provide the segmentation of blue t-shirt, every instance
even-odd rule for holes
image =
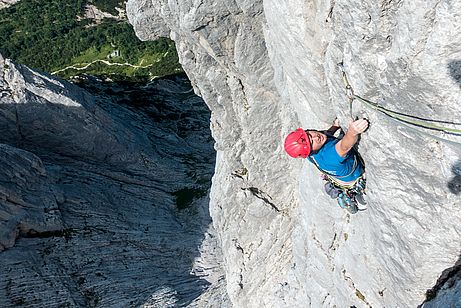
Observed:
[[[337,152],[335,146],[340,140],[333,137],[328,137],[327,140],[320,150],[316,153],[311,155],[319,167],[327,173],[342,181],[347,182],[353,181],[363,174],[363,167],[357,154],[354,149],[348,152],[345,157],[341,157]]]

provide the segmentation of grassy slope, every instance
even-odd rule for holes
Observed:
[[[18,62],[43,71],[53,72],[72,65],[81,67],[95,60],[106,60],[111,62],[126,63],[145,66],[152,65],[147,68],[135,68],[128,66],[109,66],[99,62],[92,65],[85,70],[68,69],[57,74],[62,77],[67,78],[73,75],[84,73],[102,76],[109,76],[113,79],[143,79],[155,76],[162,76],[177,73],[182,71],[178,61],[174,43],[166,38],[153,42],[142,42],[136,37],[132,28],[126,21],[105,20],[97,26],[91,26],[89,20],[78,20],[76,16],[82,16],[83,7],[88,3],[94,4],[101,8],[107,8],[120,1],[112,0],[23,0],[13,6],[0,11],[0,51],[3,55],[11,58]],[[109,59],[106,57],[117,49],[122,56]]]

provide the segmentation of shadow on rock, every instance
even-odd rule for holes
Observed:
[[[427,290],[426,295],[426,299],[423,303],[418,306],[418,308],[455,307],[459,307],[459,303],[461,292],[461,255],[453,266],[444,270],[441,274],[436,283],[431,289]]]
[[[461,161],[458,161],[452,168],[452,172],[454,175],[454,176],[448,183],[448,185],[447,185],[451,193],[458,195],[461,194]]]
[[[193,94],[192,88],[183,75],[156,81],[148,85],[132,84],[99,84],[93,80],[89,88],[98,99],[72,85],[73,97],[86,97],[86,102],[80,106],[59,93],[66,88],[36,96],[26,90],[22,103],[4,99],[0,105],[0,141],[33,153],[42,161],[45,171],[33,179],[52,185],[49,193],[58,206],[50,209],[59,213],[63,223],[63,232],[43,232],[33,230],[27,234],[19,234],[15,246],[0,253],[2,276],[0,283],[0,301],[4,307],[14,306],[43,307],[73,306],[82,307],[129,307],[147,305],[162,307],[171,306],[186,306],[199,297],[210,285],[196,265],[196,259],[201,257],[201,247],[206,239],[211,220],[209,215],[207,193],[211,185],[215,155],[209,127],[210,112],[201,99]],[[21,176],[18,180],[19,186],[27,187],[28,176]],[[0,214],[4,205],[10,210],[13,205],[0,203]],[[1,187],[10,185],[2,182]]]
[[[461,85],[461,60],[453,60],[455,61],[451,61],[448,65],[448,69],[451,76],[455,81]]]

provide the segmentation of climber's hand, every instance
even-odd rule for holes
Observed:
[[[368,128],[369,124],[368,120],[366,119],[358,119],[360,120],[351,121],[349,125],[349,129],[348,132],[355,136],[360,134],[362,133]]]

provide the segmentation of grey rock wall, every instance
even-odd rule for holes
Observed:
[[[32,235],[37,232],[42,233],[57,231],[62,230],[62,219],[57,204],[62,197],[58,192],[53,190],[48,180],[46,171],[41,160],[36,156],[29,152],[25,151],[3,144],[0,147],[0,158],[2,169],[2,184],[1,191],[2,209],[1,211],[2,217],[0,243],[0,251],[13,247],[17,237],[21,235]]]
[[[235,307],[415,307],[426,301],[426,290],[432,290],[431,301],[425,305],[433,307],[459,305],[458,261],[460,257],[460,173],[461,141],[459,136],[413,127],[394,120],[358,102],[353,105],[352,116],[368,116],[372,125],[361,141],[360,150],[366,162],[368,183],[368,209],[351,217],[324,195],[318,172],[306,162],[290,160],[283,152],[283,138],[289,131],[298,127],[327,128],[336,115],[346,130],[350,113],[341,76],[337,64],[343,62],[355,92],[392,110],[457,124],[437,123],[460,129],[461,4],[456,1],[271,1],[196,1],[130,0],[127,5],[129,19],[142,39],[149,40],[168,34],[176,42],[180,60],[196,91],[212,109],[211,126],[216,143],[217,160],[210,201],[213,222],[222,244],[228,294]],[[440,279],[448,270],[451,274],[451,281]]]
[[[2,270],[0,282],[0,307],[162,307],[224,305],[228,302],[222,270],[220,245],[210,220],[208,191],[214,164],[214,154],[211,137],[207,131],[209,112],[201,99],[194,95],[185,76],[156,81],[151,84],[125,87],[108,85],[95,96],[72,84],[29,69],[0,57],[0,263]],[[95,93],[100,82],[89,80]]]

